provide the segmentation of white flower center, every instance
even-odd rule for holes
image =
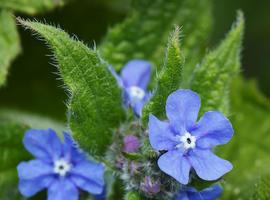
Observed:
[[[143,100],[143,99],[145,96],[145,91],[139,87],[135,86],[132,86],[128,88],[127,91],[132,105],[133,104],[134,104],[138,102],[139,101]]]
[[[65,176],[70,170],[72,166],[70,163],[63,159],[58,159],[60,160],[55,161],[54,166],[54,172],[57,174],[61,176]]]
[[[181,143],[176,146],[177,148],[184,147],[186,149],[195,148],[196,144],[196,137],[191,135],[190,133],[186,132],[185,134],[181,136],[179,135],[177,135],[177,138]]]

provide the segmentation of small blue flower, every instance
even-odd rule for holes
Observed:
[[[158,161],[158,165],[161,170],[183,184],[187,184],[189,181],[189,174],[192,168],[194,169],[198,176],[202,179],[211,181],[219,178],[232,169],[231,163],[218,157],[211,151],[214,146],[227,143],[233,135],[233,129],[229,120],[220,113],[216,111],[210,111],[205,113],[198,122],[196,122],[201,103],[198,94],[190,90],[177,90],[167,97],[166,108],[166,114],[169,121],[161,121],[154,116],[150,114],[149,125],[149,135],[151,146],[157,150],[166,150],[167,152],[161,156]]]
[[[222,190],[221,186],[217,185],[210,187],[201,191],[197,191],[195,188],[188,187],[184,187],[174,196],[173,200],[216,200],[221,195],[222,191]]]
[[[35,130],[31,129],[25,133],[23,142],[25,147],[31,154],[37,158],[28,162],[21,162],[17,167],[19,178],[19,189],[23,196],[30,197],[34,195],[38,192],[46,188],[48,189],[47,198],[49,200],[60,200],[64,199],[73,200],[77,200],[79,195],[78,188],[93,194],[99,194],[102,192],[104,184],[103,173],[104,175],[104,169],[103,165],[95,163],[86,159],[85,155],[77,148],[69,134],[64,133],[64,140],[63,144],[52,129],[44,130]]]
[[[130,60],[124,67],[121,72],[120,77],[111,67],[110,69],[112,73],[115,77],[117,80],[118,84],[123,90],[123,96],[124,102],[127,107],[132,107],[134,111],[137,116],[141,116],[143,106],[149,99],[151,95],[150,94],[147,90],[147,88],[151,75],[151,65],[149,62],[141,60]]]

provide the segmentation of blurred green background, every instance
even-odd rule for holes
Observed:
[[[57,70],[51,57],[51,52],[40,42],[33,37],[26,31],[19,27],[23,52],[17,58],[13,63],[11,68],[6,87],[2,88],[0,92],[0,103],[1,107],[10,107],[19,109],[25,111],[30,111],[64,121],[66,108],[65,103],[67,96],[63,88],[63,84],[56,74]],[[229,29],[235,18],[236,10],[240,9],[244,11],[247,23],[246,28],[244,45],[242,63],[244,75],[249,78],[256,79],[262,92],[270,97],[270,91],[267,86],[270,86],[270,16],[269,12],[270,8],[270,0],[216,0],[213,11],[215,23],[210,43],[212,47],[222,38]],[[73,34],[90,46],[92,46],[96,43],[98,44],[109,28],[116,23],[122,21],[129,9],[129,0],[73,0],[63,7],[48,13],[31,17],[50,24],[59,25],[70,34]],[[20,16],[24,18],[30,18],[17,12],[15,16]]]

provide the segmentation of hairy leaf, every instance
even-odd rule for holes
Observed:
[[[101,53],[118,71],[131,59],[144,59],[149,60],[156,64],[158,68],[162,62],[161,58],[164,51],[168,36],[175,25],[183,26],[183,37],[184,35],[183,45],[184,53],[186,50],[186,57],[191,59],[187,59],[190,64],[192,72],[192,67],[200,58],[201,51],[205,45],[205,41],[209,33],[212,22],[211,13],[211,5],[210,0],[203,0],[199,1],[195,0],[185,0],[181,1],[177,0],[173,0],[169,1],[165,0],[139,0],[134,2],[134,8],[131,13],[124,22],[116,26],[110,30],[101,47]],[[186,74],[189,74],[188,69]]]
[[[143,120],[147,122],[149,113],[151,113],[159,117],[164,117],[165,113],[165,106],[168,95],[179,88],[181,82],[183,65],[183,57],[179,47],[180,43],[179,41],[180,33],[179,28],[177,28],[172,34],[169,40],[167,49],[165,62],[162,70],[157,78],[157,87],[154,92],[153,96],[149,102],[144,108],[143,113]]]
[[[64,4],[64,0],[1,0],[0,3],[0,7],[5,8],[16,11],[23,12],[29,14],[35,14],[39,12],[42,12],[53,9],[54,7],[63,5]]]
[[[8,69],[12,60],[15,58],[20,51],[20,44],[19,37],[17,31],[15,20],[14,18],[10,12],[4,10],[0,10],[0,86],[4,84],[6,80],[8,72]]]
[[[218,110],[228,115],[229,103],[229,89],[232,78],[237,75],[240,69],[240,55],[242,47],[242,41],[244,25],[244,19],[242,13],[239,12],[238,15],[237,22],[233,25],[232,30],[228,33],[226,37],[222,42],[215,50],[208,53],[203,60],[200,66],[195,70],[194,75],[192,82],[192,89],[200,94],[202,100],[202,104],[201,113],[211,110]]]
[[[234,136],[228,144],[222,146],[217,149],[220,156],[232,162],[234,167],[232,171],[225,176],[224,193],[223,197],[224,200],[231,199],[247,199],[253,194],[254,185],[260,177],[270,173],[270,160],[269,153],[270,149],[269,145],[270,141],[270,101],[263,96],[257,89],[255,84],[242,79],[237,79],[233,84],[231,95],[231,111],[232,109],[231,119],[235,132]]]
[[[89,48],[82,43],[71,38],[63,31],[61,29],[35,22],[31,22],[19,20],[23,25],[37,32],[48,41],[54,52],[57,62],[58,60],[60,74],[70,91],[71,95],[70,101],[68,106],[69,124],[75,138],[85,150],[97,156],[101,155],[106,151],[106,147],[110,144],[112,137],[112,128],[116,127],[125,115],[122,107],[121,92],[117,84],[115,79],[105,64],[99,56],[97,51]]]

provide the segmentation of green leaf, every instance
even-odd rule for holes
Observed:
[[[260,177],[265,175],[270,174],[270,159],[269,155],[270,149],[269,145],[270,141],[270,101],[263,96],[258,90],[255,84],[242,79],[238,79],[233,82],[231,93],[231,108],[232,112],[231,119],[235,132],[235,133],[232,139],[228,144],[220,146],[217,150],[219,155],[223,158],[232,162],[234,167],[232,171],[225,176],[223,200],[231,199],[247,199],[254,193],[254,183],[256,183]]]
[[[212,22],[210,0],[203,0],[199,1],[195,0],[185,0],[181,1],[177,0],[173,0],[169,1],[165,0],[139,0],[134,2],[133,9],[125,21],[111,29],[101,46],[101,53],[118,71],[131,59],[144,59],[152,61],[158,68],[162,62],[161,58],[166,46],[167,39],[171,31],[175,25],[183,26],[183,32],[184,36],[183,45],[183,49],[187,52],[186,55],[190,63],[196,63],[197,59],[201,59],[199,55],[205,44],[205,41],[209,33]]]
[[[226,37],[218,47],[213,51],[208,53],[205,57],[201,64],[195,71],[193,76],[192,85],[192,89],[200,94],[202,101],[202,107],[200,111],[202,113],[211,110],[218,110],[228,115],[229,105],[229,89],[232,78],[237,75],[240,69],[240,55],[242,47],[242,41],[244,25],[244,21],[243,14],[239,11],[237,21],[233,26],[231,30]]]
[[[35,22],[24,21],[19,19],[21,24],[35,31],[47,40],[54,52],[57,62],[58,60],[60,74],[63,80],[68,87],[71,94],[70,101],[68,106],[69,112],[69,124],[75,138],[79,143],[82,148],[93,155],[98,156],[102,155],[106,151],[106,147],[111,143],[112,135],[112,128],[117,127],[124,116],[124,111],[122,107],[121,91],[117,84],[116,80],[110,72],[106,64],[99,56],[97,51],[89,48],[82,43],[69,37],[69,35],[63,31],[61,29]]]
[[[268,175],[269,176],[262,177],[255,186],[255,191],[254,195],[252,199],[255,200],[269,200],[270,198],[270,176]]]
[[[25,13],[33,15],[34,14],[50,10],[58,6],[60,6],[64,4],[64,0],[1,0],[0,5],[0,7],[8,9]]]
[[[151,99],[144,108],[143,113],[143,121],[147,121],[150,112],[156,116],[161,118],[165,116],[165,108],[166,100],[169,94],[178,89],[180,86],[182,76],[182,72],[184,60],[179,46],[180,44],[179,40],[180,34],[179,28],[176,29],[172,34],[169,40],[166,55],[165,63],[162,70],[157,78],[157,87]]]
[[[5,83],[8,73],[8,69],[13,59],[17,56],[20,51],[20,44],[19,37],[17,31],[15,20],[11,13],[7,11],[3,10],[0,10],[0,86],[1,86]]]

